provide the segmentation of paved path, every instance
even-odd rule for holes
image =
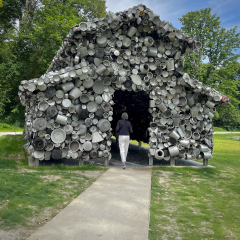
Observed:
[[[4,132],[0,132],[0,137],[4,136],[3,135],[22,135],[22,132],[16,132],[17,133],[15,134],[15,132]]]
[[[151,189],[151,168],[126,168],[125,170],[117,168],[111,168],[106,172],[95,182],[49,222],[39,229],[28,238],[28,240],[75,240],[79,239],[88,240],[148,240],[149,222],[150,191]]]
[[[215,132],[212,134],[240,134],[240,132]]]

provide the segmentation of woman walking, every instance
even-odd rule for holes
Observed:
[[[122,119],[118,121],[116,129],[116,138],[118,135],[118,139],[119,145],[121,158],[123,166],[123,169],[125,169],[126,165],[126,159],[128,151],[129,144],[130,138],[130,134],[133,132],[131,124],[128,120],[128,115],[125,111],[122,115]]]

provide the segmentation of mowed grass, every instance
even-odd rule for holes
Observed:
[[[224,135],[214,135],[214,158],[209,160],[209,164],[215,166],[216,169],[204,168],[200,169],[186,168],[153,167],[152,175],[152,188],[151,199],[150,224],[149,239],[155,240],[162,239],[192,239],[196,240],[205,239],[240,239],[240,176],[239,172],[240,168],[240,134],[228,134]]]
[[[26,142],[23,137],[22,135],[5,135],[1,137],[0,138],[0,159],[9,159],[20,160],[25,159],[27,158],[27,154],[23,146]]]
[[[144,147],[145,147],[149,148],[149,144],[147,143],[141,142],[141,146]],[[130,143],[137,145],[139,144],[138,141],[134,140],[131,140]]]
[[[222,128],[218,127],[213,127],[214,132],[228,132],[228,131]]]
[[[17,129],[13,128],[0,128],[0,132],[15,132],[16,129],[16,132],[22,132],[25,130],[22,128],[15,128]]]
[[[7,124],[5,123],[1,123],[0,121],[0,132],[15,132],[13,131],[19,132],[23,132],[24,130],[23,128],[19,127],[19,123],[16,124],[16,123],[12,125]]]
[[[62,165],[56,165],[48,167],[32,168],[28,167],[25,150],[21,147],[25,142],[22,136],[16,136],[8,135],[0,138],[0,229],[7,231],[11,229],[22,228],[30,229],[48,221],[75,198],[95,181],[105,170],[105,169],[91,165],[81,167],[77,166],[74,167]]]

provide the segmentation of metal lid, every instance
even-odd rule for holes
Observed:
[[[42,159],[40,158],[44,157],[44,151],[34,151],[33,156],[38,159]]]
[[[67,135],[71,134],[73,130],[73,126],[71,125],[65,125],[63,128]]]
[[[98,95],[98,96],[95,97],[95,101],[97,104],[101,104],[103,101],[102,97]]]
[[[83,148],[85,151],[91,151],[92,149],[92,143],[88,141],[86,141],[85,143],[84,141]]]
[[[45,118],[36,118],[33,122],[33,127],[34,129],[40,131],[38,130],[42,130],[46,129],[47,125],[47,122]]]
[[[141,85],[142,81],[139,75],[137,75],[133,74],[132,76],[131,74],[131,78],[134,84],[139,85]]]
[[[87,110],[90,112],[96,112],[98,107],[98,104],[96,102],[92,101],[88,103],[87,106]]]
[[[100,131],[104,132],[108,131],[111,127],[111,125],[109,121],[105,119],[101,119],[101,121],[100,119],[97,125],[100,130]]]
[[[53,130],[51,134],[51,140],[55,143],[61,143],[65,140],[66,136],[66,132],[62,129],[58,129],[60,128]]]
[[[89,130],[92,134],[93,133],[97,131],[97,127],[93,125],[93,127],[92,125]]]
[[[62,104],[63,107],[65,108],[69,108],[72,104],[71,100],[69,99],[63,99]]]
[[[99,81],[96,81],[93,85],[93,91],[98,94],[102,94],[104,91],[104,89],[105,87],[103,82],[98,80]]]

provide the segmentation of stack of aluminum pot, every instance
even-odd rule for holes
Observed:
[[[86,160],[99,157],[111,158],[111,142],[112,130],[111,125],[114,103],[112,99],[115,90],[130,91],[144,91],[148,93],[150,98],[149,108],[152,118],[148,129],[149,135],[150,154],[157,159],[169,160],[173,157],[196,158],[202,158],[207,159],[212,157],[213,139],[212,120],[216,106],[228,106],[230,101],[227,97],[196,80],[191,79],[183,70],[182,56],[201,48],[201,43],[195,41],[188,36],[184,35],[169,22],[161,21],[159,17],[144,5],[139,5],[125,11],[114,14],[101,19],[95,19],[91,22],[82,22],[71,29],[53,60],[47,72],[39,78],[27,81],[22,81],[19,87],[19,96],[23,105],[26,106],[26,122],[24,134],[27,142],[25,146],[30,159],[44,160],[67,158],[82,158]]]

